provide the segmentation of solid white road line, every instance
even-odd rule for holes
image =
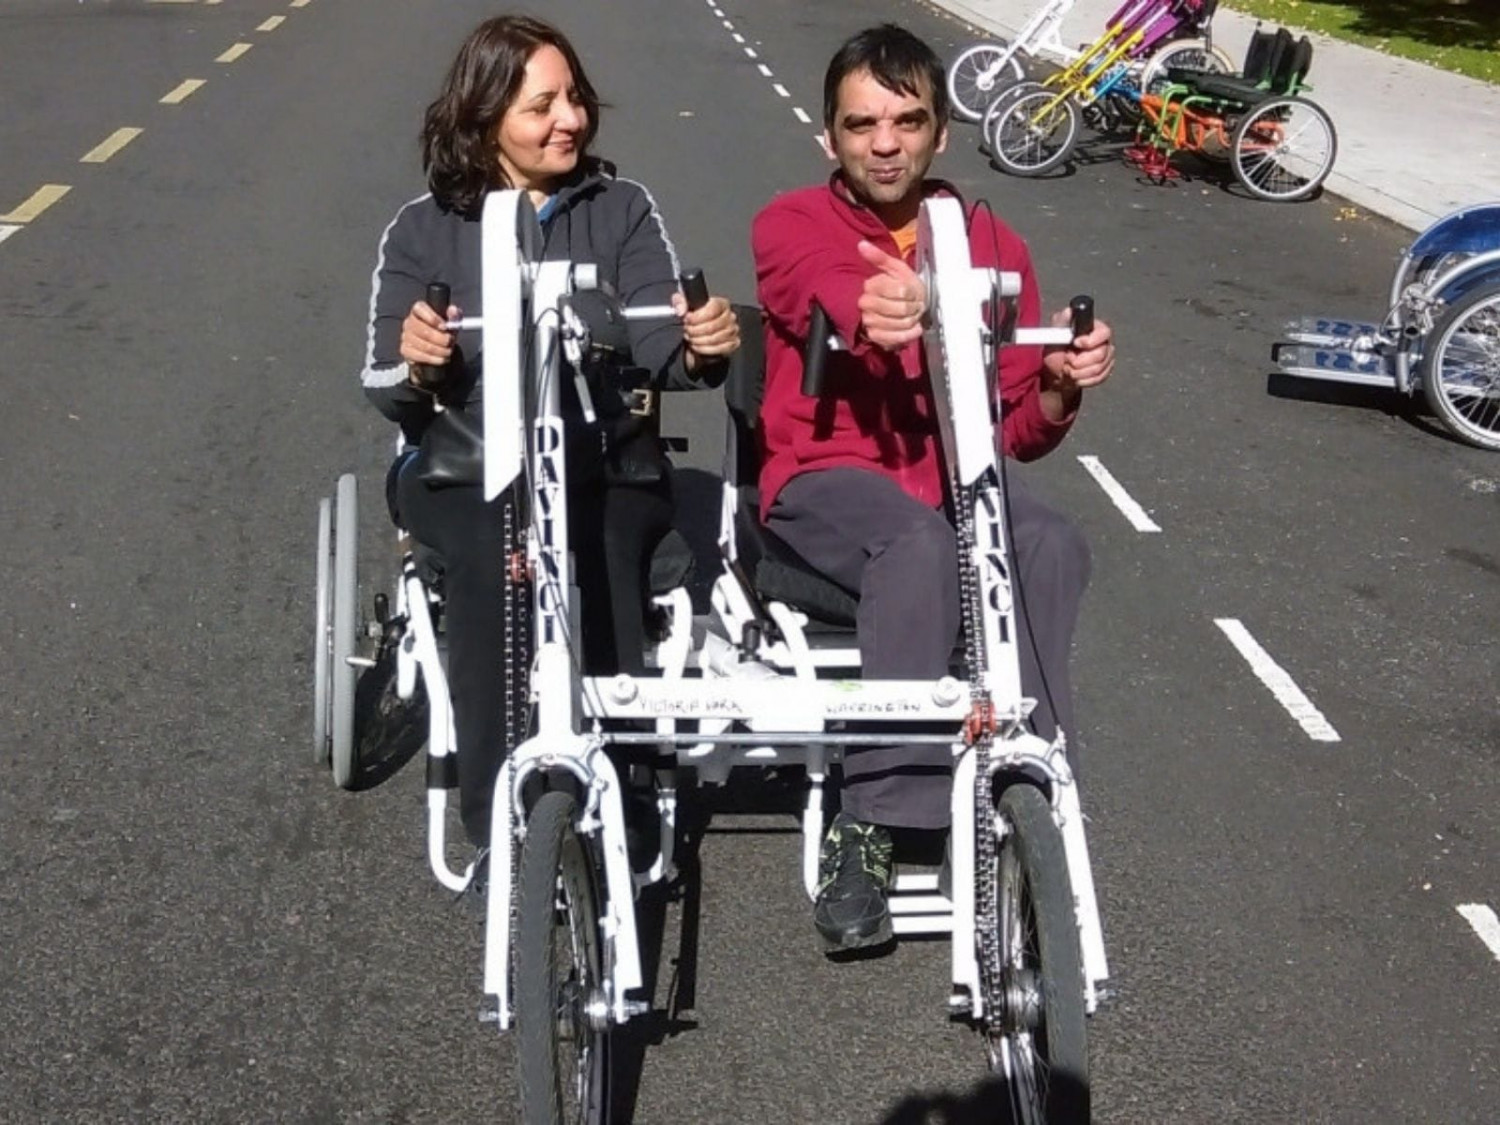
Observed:
[[[1080,455],[1077,459],[1096,481],[1115,505],[1138,532],[1147,533],[1158,533],[1162,530],[1147,514],[1140,504],[1134,500],[1096,456]]]
[[[1239,620],[1223,618],[1214,621],[1249,664],[1252,670],[1283,707],[1313,740],[1324,742],[1340,742],[1338,733],[1290,677],[1255,640]]]
[[[1458,912],[1465,918],[1496,959],[1500,962],[1500,919],[1491,907],[1481,904],[1464,904],[1457,907]]]

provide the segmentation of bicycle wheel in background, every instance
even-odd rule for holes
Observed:
[[[1315,103],[1291,96],[1270,99],[1255,106],[1241,117],[1232,137],[1230,157],[1235,177],[1254,197],[1265,201],[1286,202],[1304,199],[1314,194],[1328,176],[1337,154],[1337,138],[1331,118]]]
[[[1028,82],[1015,94],[1006,96],[995,117],[991,139],[991,157],[1002,169],[1011,174],[1029,177],[1044,175],[1063,164],[1072,154],[1078,134],[1079,113],[1071,98],[1058,96],[1055,92],[1038,84]]]
[[[995,40],[974,45],[963,51],[948,69],[946,81],[954,115],[968,121],[980,121],[987,106],[1006,85],[1023,80],[1024,75],[1014,49],[1004,40]]]
[[[1143,94],[1160,94],[1169,83],[1167,71],[1172,68],[1195,70],[1217,74],[1231,74],[1235,72],[1235,64],[1221,48],[1209,46],[1203,39],[1184,39],[1169,43],[1151,55],[1142,67],[1139,88]]]

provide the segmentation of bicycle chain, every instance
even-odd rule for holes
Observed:
[[[512,494],[503,501],[503,525],[502,548],[506,571],[503,582],[504,734],[506,753],[511,753],[527,737],[529,725],[529,675],[531,667],[531,622],[532,594],[524,534],[516,527],[519,502]],[[510,843],[510,872],[509,923],[512,972],[518,940],[518,910],[520,867],[520,842],[513,837]],[[495,795],[492,799],[511,800],[509,792]]]
[[[992,704],[986,682],[988,664],[984,641],[984,622],[978,569],[974,557],[975,536],[973,511],[980,490],[961,488],[955,478],[949,493],[955,497],[955,517],[959,578],[960,609],[972,709],[965,733],[975,756],[974,808],[975,858],[975,925],[978,949],[979,976],[984,1018],[989,1027],[998,1027],[1003,995],[995,882],[996,850],[990,764],[994,729]]]

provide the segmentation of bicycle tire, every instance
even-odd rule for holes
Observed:
[[[329,675],[330,679],[330,756],[335,783],[344,789],[352,788],[357,765],[354,750],[354,710],[357,670],[349,661],[355,654],[358,623],[357,599],[358,507],[357,480],[353,474],[344,474],[338,481],[334,512],[334,548]]]
[[[329,668],[332,623],[330,619],[332,567],[332,498],[324,497],[319,502],[317,523],[314,649],[313,760],[315,765],[328,767],[330,758]]]
[[[570,793],[553,790],[542,795],[530,811],[519,866],[514,973],[518,1079],[522,1125],[607,1125],[609,1117],[609,1025],[591,1026],[585,1008],[604,1004],[597,870],[585,843],[576,833],[577,802]],[[572,965],[567,979],[560,978],[555,941],[560,916],[566,928]],[[571,1074],[564,1074],[560,1048],[567,1039],[582,1044]],[[573,1104],[567,1099],[568,1085],[573,1087]]]
[[[1449,430],[1466,443],[1488,450],[1500,451],[1500,283],[1493,282],[1472,288],[1452,304],[1436,324],[1422,360],[1422,385],[1427,404]],[[1478,360],[1479,370],[1467,369],[1450,376],[1447,369],[1450,352],[1465,349],[1468,354],[1451,357],[1460,362]],[[1478,329],[1486,334],[1483,342],[1456,339],[1466,326],[1474,333],[1473,321],[1482,316],[1488,319]],[[1473,405],[1461,406],[1458,400],[1464,400]]]
[[[1235,63],[1220,47],[1210,45],[1204,39],[1183,39],[1170,42],[1153,53],[1142,67],[1139,85],[1142,94],[1159,93],[1152,85],[1164,81],[1166,71],[1174,66],[1227,75],[1235,73]]]
[[[988,1013],[992,1066],[1007,1074],[1014,1120],[1039,1125],[1076,1125],[1089,1120],[1090,1098],[1082,954],[1074,900],[1062,837],[1046,797],[1035,786],[1023,782],[1006,787],[997,803],[997,814],[1009,828],[998,849],[995,874],[1006,1004],[1002,1013]]]
[[[973,45],[961,52],[947,70],[946,84],[954,116],[973,123],[981,120],[986,106],[1006,84],[1023,80],[1024,73],[1009,42],[1002,38]],[[987,72],[998,65],[999,72],[990,77]]]
[[[1036,89],[1022,88],[1019,93],[1007,97],[994,123],[991,145],[991,157],[1005,172],[1024,177],[1035,177],[1047,174],[1069,159],[1076,144],[1079,126],[1079,112],[1071,97],[1059,98],[1054,91],[1036,84]]]
[[[1231,139],[1230,160],[1235,179],[1255,198],[1270,202],[1290,202],[1302,200],[1314,195],[1329,175],[1337,155],[1337,134],[1327,113],[1313,102],[1293,95],[1263,101],[1245,113],[1236,126]],[[1287,121],[1295,113],[1300,123],[1288,127]],[[1318,151],[1318,135],[1322,135],[1325,151]],[[1306,136],[1315,125],[1317,136]],[[1290,147],[1294,142],[1300,146],[1296,152]]]

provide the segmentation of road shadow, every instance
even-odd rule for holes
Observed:
[[[920,1093],[907,1096],[878,1121],[878,1125],[1018,1125],[1019,1119],[1012,1108],[1006,1084],[1000,1077],[992,1075],[982,1080],[965,1093],[955,1094],[950,1092]],[[1078,1102],[1077,1090],[1059,1091],[1065,1101]],[[1076,1081],[1065,1076],[1053,1075],[1053,1083]],[[1078,1125],[1086,1125],[1088,1118],[1086,1113],[1074,1119]]]
[[[1267,374],[1267,395],[1275,398],[1340,406],[1380,413],[1404,423],[1428,436],[1466,447],[1466,443],[1450,431],[1431,412],[1421,394],[1405,395],[1392,388],[1357,385],[1292,376],[1279,372]]]

